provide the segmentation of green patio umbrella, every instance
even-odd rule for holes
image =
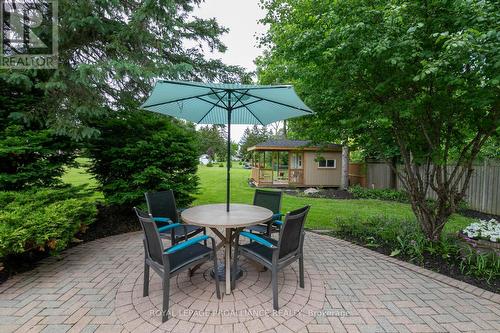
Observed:
[[[146,110],[168,115],[201,124],[228,124],[227,161],[227,212],[230,208],[230,200],[231,128],[231,124],[249,124],[266,125],[278,121],[300,116],[313,114],[312,110],[298,97],[291,85],[277,85],[271,86],[209,83],[178,81],[158,80],[150,96],[141,107]]]

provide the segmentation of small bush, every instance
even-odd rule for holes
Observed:
[[[219,167],[221,168],[225,166],[224,165],[223,163],[219,163]]]
[[[89,224],[93,222],[96,215],[96,209],[95,202],[90,198],[90,194],[81,192],[79,188],[68,187],[56,189],[40,189],[25,191],[18,191],[0,192],[0,258],[12,254],[21,253],[33,250],[40,250],[59,251],[67,247],[76,233],[84,231]]]
[[[376,199],[390,201],[395,201],[405,203],[409,203],[409,197],[406,192],[392,189],[373,189],[365,188],[358,185],[349,188],[349,192],[352,194],[355,199]]]
[[[206,166],[208,167],[212,167],[215,165],[211,162],[209,162],[209,164],[208,162]]]

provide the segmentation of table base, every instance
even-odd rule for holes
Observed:
[[[225,265],[221,265],[219,264],[217,273],[219,278],[219,281],[225,281]],[[236,273],[236,280],[237,280],[243,276],[243,271],[240,266],[237,266]],[[211,277],[214,278],[215,278],[215,274],[214,269],[211,269],[210,272]]]

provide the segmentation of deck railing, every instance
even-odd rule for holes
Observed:
[[[304,182],[304,170],[302,169],[289,169],[289,184],[303,184]]]
[[[254,181],[258,184],[273,184],[275,180],[273,177],[273,170],[269,168],[259,168],[253,167],[251,172],[251,176]],[[304,174],[303,169],[289,169],[288,184],[299,185],[303,184],[304,180]],[[282,178],[278,183],[283,185],[284,182]]]

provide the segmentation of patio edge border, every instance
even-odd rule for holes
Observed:
[[[333,238],[352,247],[357,248],[373,256],[381,258],[397,265],[408,269],[414,272],[433,279],[437,281],[457,289],[467,292],[471,294],[491,301],[500,305],[500,294],[495,293],[472,285],[467,283],[416,265],[383,254],[378,252],[367,249],[361,246],[343,239],[327,235],[317,230],[308,230],[308,231],[325,238]]]

